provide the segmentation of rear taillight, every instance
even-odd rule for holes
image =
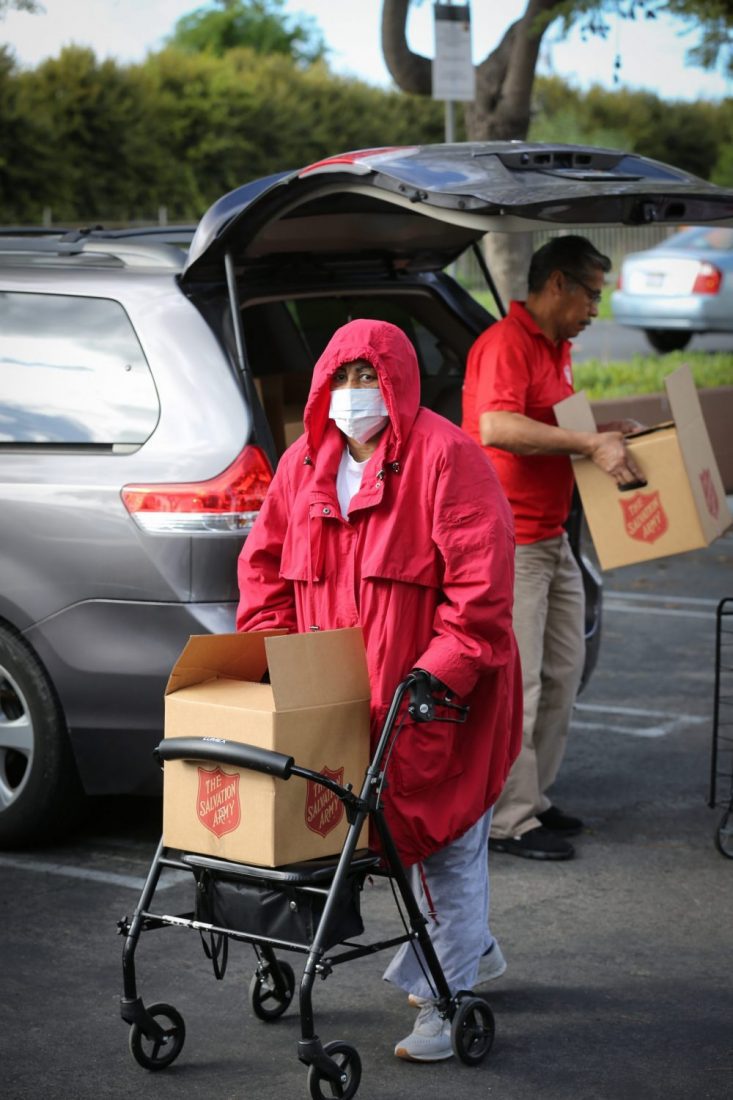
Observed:
[[[708,262],[701,262],[699,268],[692,290],[692,294],[711,295],[719,293],[722,285],[723,277],[721,271],[713,265]]]
[[[189,533],[202,532],[217,533],[238,532],[247,533],[254,522],[272,478],[271,466],[260,448],[247,445],[231,466],[214,478],[203,482],[138,485],[130,485],[123,488],[121,494],[123,502],[138,525],[145,531],[163,533]]]
[[[620,270],[617,278],[615,290],[621,290],[623,284],[622,271]]]

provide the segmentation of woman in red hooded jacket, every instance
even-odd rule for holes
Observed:
[[[430,931],[449,984],[455,990],[475,984],[480,955],[494,953],[494,977],[506,967],[489,930],[487,844],[490,813],[521,743],[521,679],[512,625],[514,539],[512,515],[492,466],[476,443],[447,420],[419,406],[420,380],[415,349],[400,328],[382,321],[356,320],[337,330],[316,365],[304,417],[305,432],[283,456],[258,518],[240,556],[238,631],[284,628],[292,632],[362,626],[371,686],[372,737],[376,741],[396,686],[415,667],[427,671],[470,707],[466,724],[406,723],[391,755],[384,811],[403,862],[410,867],[416,894],[437,921]],[[451,1056],[450,1022],[439,1017],[411,945],[404,945],[384,976],[402,987],[421,1008],[413,1033],[395,1047],[398,1056],[427,1062]]]

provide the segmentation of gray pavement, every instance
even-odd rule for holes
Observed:
[[[400,1063],[391,1048],[410,1028],[413,1015],[402,995],[381,981],[385,955],[345,965],[315,989],[314,1002],[320,1037],[352,1042],[362,1055],[362,1100],[443,1100],[447,1096],[509,1100],[725,1100],[733,1094],[733,931],[733,862],[720,857],[712,842],[717,813],[706,807],[713,687],[714,609],[721,596],[733,596],[733,533],[705,550],[606,573],[604,640],[596,675],[580,700],[564,768],[554,793],[557,803],[587,821],[573,862],[550,865],[492,853],[492,925],[508,961],[507,973],[486,988],[498,1024],[494,1050],[476,1070],[451,1062],[428,1066]],[[127,1051],[127,1028],[119,1018],[121,940],[115,936],[115,922],[132,907],[159,831],[160,804],[122,799],[97,802],[85,832],[37,851],[0,853],[0,1094],[8,1100],[125,1097],[287,1100],[306,1097],[306,1074],[295,1057],[297,1011],[268,1026],[254,1019],[246,998],[253,960],[249,948],[233,945],[227,978],[215,982],[196,935],[181,929],[145,933],[136,958],[140,990],[146,1001],[170,1001],[185,1017],[188,1035],[182,1055],[169,1070],[151,1075],[134,1064]],[[363,909],[368,932],[375,937],[398,928],[388,886],[380,881],[365,890]],[[169,912],[191,908],[189,887],[173,884],[162,894]]]

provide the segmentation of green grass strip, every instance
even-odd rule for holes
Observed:
[[[636,355],[627,361],[613,361],[589,360],[573,365],[574,389],[585,391],[591,400],[610,399],[664,391],[664,377],[684,363],[690,366],[696,386],[702,388],[733,386],[733,354],[680,351],[661,356],[657,355]]]

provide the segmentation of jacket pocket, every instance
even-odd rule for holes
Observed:
[[[436,556],[428,556],[411,547],[408,540],[404,546],[389,546],[370,548],[364,554],[360,573],[364,579],[394,581],[430,589],[440,589],[443,581],[442,571]]]
[[[309,581],[320,582],[323,578],[325,564],[326,522],[339,522],[332,517],[332,509],[327,505],[311,503],[308,510],[306,522],[291,522],[285,535],[280,564],[280,575],[286,579],[305,582]]]
[[[443,580],[443,564],[438,548],[433,541],[430,526],[421,512],[396,510],[386,514],[376,511],[371,520],[368,538],[363,540],[363,551],[360,568],[361,576],[368,579],[387,580],[417,585],[423,588],[440,588]]]
[[[463,727],[452,723],[431,722],[406,725],[399,737],[394,749],[391,767],[391,781],[397,793],[407,795],[429,788],[436,787],[447,780],[458,777],[463,771],[463,763],[460,748],[460,738]]]

